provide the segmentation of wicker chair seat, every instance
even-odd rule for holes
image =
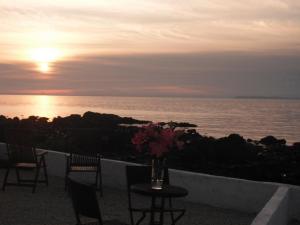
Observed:
[[[77,165],[79,166],[71,166],[70,168],[74,173],[74,171],[78,171],[83,172],[81,171],[90,172],[96,172],[98,168],[97,166],[83,166],[79,165],[81,166]]]
[[[36,163],[17,163],[13,166],[19,168],[32,168],[33,169],[37,167]]]

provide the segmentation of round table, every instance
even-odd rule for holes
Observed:
[[[165,206],[165,199],[167,198],[172,199],[170,198],[175,198],[184,197],[188,195],[188,191],[184,188],[178,186],[168,185],[164,185],[162,189],[152,189],[152,188],[151,184],[145,183],[141,184],[131,185],[131,191],[138,194],[151,197],[152,201],[151,202],[151,210],[150,225],[157,224],[162,225],[164,220]],[[160,216],[159,221],[155,221],[155,212],[159,212]],[[160,205],[156,205],[156,201],[157,197],[161,199]],[[182,214],[179,218],[177,218],[175,222],[173,220],[173,225],[184,214],[185,210],[184,210]]]

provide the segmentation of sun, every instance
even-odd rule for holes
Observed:
[[[58,59],[59,57],[59,50],[55,48],[36,48],[38,49],[33,49],[31,52],[31,57],[34,61],[39,62],[52,62]]]
[[[38,70],[41,72],[46,73],[50,72],[50,67],[49,63],[45,62],[42,62],[38,64]]]
[[[30,60],[34,61],[37,65],[37,70],[41,72],[42,73],[49,73],[51,70],[51,64],[59,59],[61,55],[59,49],[55,48],[36,48],[29,51],[31,52],[29,54]]]

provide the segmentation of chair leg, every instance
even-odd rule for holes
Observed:
[[[95,177],[95,186],[97,191],[98,187],[98,182],[99,184],[98,179],[98,175],[99,173],[97,169]]]
[[[7,182],[8,176],[10,171],[10,167],[8,167],[6,172],[5,175],[3,182],[2,190],[5,191],[5,189]]]
[[[103,195],[102,180],[102,175],[101,168],[98,168],[97,172],[96,173],[96,188],[99,189],[100,193],[101,198]]]
[[[185,214],[185,210],[182,210],[179,214],[174,220],[173,222],[172,220],[172,225],[174,225],[178,222],[176,221],[179,221],[180,218]]]
[[[67,191],[68,183],[69,172],[67,168],[66,170],[65,177],[65,191]]]
[[[102,197],[103,195],[103,189],[102,178],[102,174],[100,170],[99,177],[100,185],[99,183],[100,187],[100,193]]]
[[[76,220],[77,224],[75,225],[82,225],[79,214],[77,214],[79,213],[75,211]]]
[[[135,225],[134,222],[133,213],[131,209],[129,209],[130,213],[130,219],[131,225]]]
[[[46,185],[48,186],[48,182],[49,184],[48,179],[47,167],[45,158],[43,157],[42,161],[43,163],[43,170],[45,178]]]
[[[18,186],[21,182],[20,173],[18,168],[15,168],[16,175],[18,184]]]
[[[144,219],[146,217],[146,213],[144,212],[143,212],[141,217],[139,219],[135,225],[139,225]]]
[[[38,180],[40,169],[40,165],[38,165],[36,169],[36,172],[34,181],[32,193],[35,193],[36,188]]]

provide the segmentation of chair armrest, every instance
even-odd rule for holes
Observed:
[[[48,151],[44,150],[37,149],[36,152],[36,156],[40,157],[45,155],[48,154]]]

